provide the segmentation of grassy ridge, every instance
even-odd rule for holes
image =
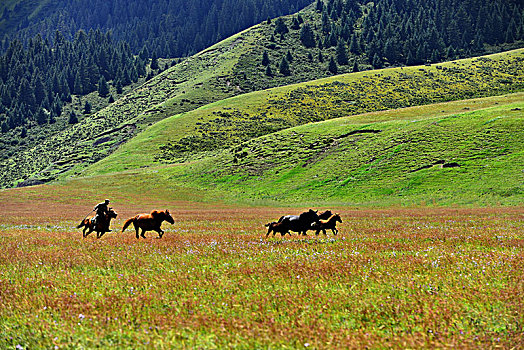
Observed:
[[[520,102],[490,109],[454,115],[416,120],[400,120],[371,123],[354,123],[349,118],[300,127],[244,143],[241,152],[224,154],[213,165],[207,164],[200,169],[184,174],[181,167],[174,168],[173,183],[201,182],[204,187],[217,186],[225,191],[233,191],[244,197],[290,202],[314,201],[396,205],[436,204],[440,205],[463,204],[520,204],[524,198],[524,177],[522,173],[524,152],[521,141],[524,137],[524,103]]]
[[[180,185],[223,192],[229,198],[292,203],[346,203],[352,205],[497,205],[520,205],[524,199],[523,150],[521,141],[524,137],[524,104],[520,95],[513,97],[521,101],[471,112],[443,116],[439,114],[442,105],[437,106],[436,114],[403,119],[373,122],[364,118],[356,121],[349,117],[293,128],[243,143],[241,147],[225,150],[212,157],[175,166],[155,169],[156,186]],[[137,171],[134,177],[139,177],[142,172]],[[379,113],[371,116],[381,119]]]

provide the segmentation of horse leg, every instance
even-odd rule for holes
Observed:
[[[159,238],[163,238],[162,237],[164,233],[164,231],[160,228],[159,228],[155,231],[158,232],[159,236]]]
[[[337,235],[338,233],[338,229],[337,228],[333,228],[332,231],[334,235]]]
[[[136,239],[139,239],[139,228],[135,223],[134,225],[136,233]]]
[[[140,236],[145,239],[146,238],[145,234],[146,232],[145,228],[142,228],[142,232]]]

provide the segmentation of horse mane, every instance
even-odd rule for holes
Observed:
[[[150,212],[150,215],[154,217],[165,217],[169,215],[169,211],[167,210],[154,210]]]

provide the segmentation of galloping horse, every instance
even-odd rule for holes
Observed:
[[[132,222],[136,231],[136,237],[138,240],[140,236],[145,238],[145,231],[154,231],[158,232],[160,238],[162,238],[164,231],[160,227],[164,220],[174,225],[174,220],[167,209],[164,211],[153,210],[150,214],[138,214],[133,217],[128,219],[124,224],[121,232],[123,232]],[[139,234],[139,231],[140,227],[143,233]]]
[[[319,218],[318,214],[318,210],[316,211],[309,209],[309,211],[301,213],[300,215],[290,215],[282,216],[277,223],[281,223],[291,231],[296,232],[305,236],[307,231],[312,229],[311,224],[315,222],[318,222]]]
[[[328,235],[326,233],[326,229],[331,229],[334,235],[338,235],[338,230],[336,227],[336,223],[338,222],[342,223],[342,221],[340,216],[337,212],[337,214],[333,214],[330,218],[326,220],[322,220],[322,219],[312,224],[312,228],[317,230],[315,235],[318,235],[321,229],[323,231],[324,235]]]
[[[81,223],[76,227],[79,228],[84,227],[83,232],[83,238],[87,237],[91,232],[96,231],[97,233],[97,239],[101,238],[106,232],[106,227],[109,227],[110,221],[117,217],[117,213],[111,208],[109,208],[107,213],[103,216],[100,217],[96,225],[94,225],[92,220],[94,216],[89,216],[83,219]],[[86,234],[86,229],[88,231]]]

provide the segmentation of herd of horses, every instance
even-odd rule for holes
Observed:
[[[286,233],[290,235],[290,231],[296,232],[300,235],[306,236],[308,230],[316,230],[316,235],[318,235],[321,230],[325,236],[326,234],[326,230],[331,229],[334,235],[338,235],[338,230],[336,227],[337,222],[343,223],[338,213],[332,213],[331,210],[327,210],[319,214],[316,210],[309,209],[309,210],[298,215],[288,215],[280,217],[277,222],[270,222],[265,225],[268,229],[266,236],[267,238],[272,231],[274,236],[278,231],[283,237]]]
[[[276,222],[271,222],[264,225],[268,227],[267,238],[272,231],[274,237],[277,232],[283,236],[287,234],[291,235],[290,231],[297,232],[302,235],[307,235],[307,230],[316,230],[316,236],[322,231],[326,235],[326,230],[330,228],[335,236],[339,233],[335,223],[342,222],[339,214],[327,210],[319,214],[318,211],[310,209],[298,215],[287,215],[283,216]],[[144,238],[147,231],[156,231],[161,239],[165,232],[160,228],[164,220],[174,225],[174,219],[166,208],[165,210],[154,210],[147,214],[138,214],[126,220],[121,230],[122,234],[132,223],[135,229],[137,239]],[[106,233],[112,219],[116,218],[118,214],[111,208],[94,224],[92,215],[83,219],[77,228],[83,228],[83,238],[87,237],[93,231],[97,233],[97,238],[101,238]]]

